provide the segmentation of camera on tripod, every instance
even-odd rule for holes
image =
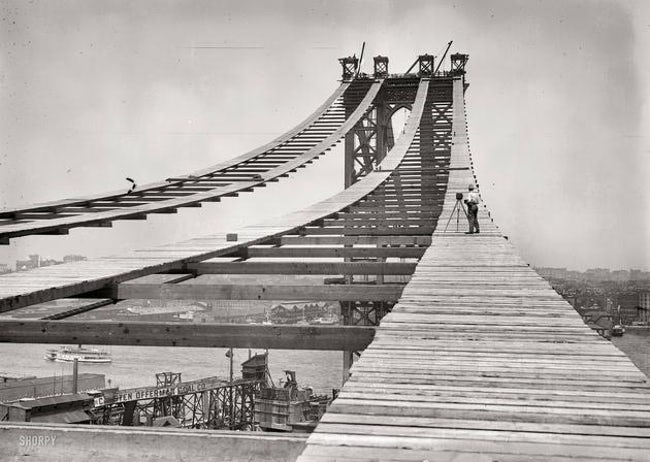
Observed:
[[[455,214],[456,220],[456,232],[460,232],[460,215],[462,211],[466,218],[469,219],[468,214],[463,203],[463,192],[456,192],[455,196],[456,198],[456,202],[453,208],[443,232],[447,232],[448,227]]]

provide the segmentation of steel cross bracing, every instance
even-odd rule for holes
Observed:
[[[254,426],[254,396],[262,387],[263,381],[240,380],[230,383],[224,382],[213,385],[203,390],[186,392],[178,395],[166,397],[134,399],[126,402],[112,402],[109,398],[102,404],[93,408],[93,424],[106,425],[128,425],[132,422],[138,422],[144,417],[150,420],[170,416],[175,418],[182,428],[210,429],[252,430]]]
[[[395,136],[391,119],[398,110],[404,108],[410,110],[415,94],[418,79],[414,77],[409,78],[399,77],[387,77],[382,88],[374,100],[371,107],[366,114],[345,137],[345,186],[347,187],[377,167],[386,154],[393,147]],[[384,72],[379,74],[384,76]]]
[[[8,244],[11,238],[35,234],[68,234],[69,229],[76,227],[111,227],[111,221],[145,219],[149,213],[176,213],[180,207],[200,207],[202,202],[213,202],[264,186],[266,182],[274,181],[310,164],[334,146],[367,113],[372,101],[381,87],[383,81],[365,78],[342,83],[327,101],[302,123],[270,143],[241,156],[190,174],[169,178],[165,181],[141,186],[130,192],[126,190],[81,198],[63,200],[18,208],[0,210],[0,244]]]

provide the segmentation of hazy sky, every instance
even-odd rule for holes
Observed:
[[[0,207],[127,188],[126,175],[143,183],[189,172],[246,152],[288,129],[312,111],[336,88],[341,69],[336,58],[357,53],[366,40],[365,70],[369,71],[372,55],[389,55],[391,71],[402,72],[422,53],[441,55],[448,40],[454,40],[453,51],[469,53],[467,101],[471,147],[484,199],[496,221],[533,266],[650,268],[650,180],[649,98],[650,14],[642,2],[618,1],[263,1],[31,1],[0,1]],[[28,237],[0,250],[0,262],[10,262],[34,252],[57,258],[71,252],[97,256],[218,231],[226,231],[309,204],[335,193],[343,185],[343,153],[339,148],[293,178],[238,198],[140,222],[118,222],[113,229],[74,229],[68,237]]]

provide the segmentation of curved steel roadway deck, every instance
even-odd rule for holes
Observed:
[[[79,227],[110,226],[112,221],[120,219],[144,219],[149,213],[175,213],[178,208],[198,206],[204,201],[218,201],[221,197],[236,196],[238,192],[249,191],[304,167],[331,148],[353,127],[368,110],[383,83],[381,80],[356,80],[344,83],[311,115],[299,125],[275,140],[246,154],[191,174],[140,187],[131,193],[117,192],[76,199],[63,200],[21,208],[0,210],[0,244],[9,244],[9,239],[32,234],[66,234],[70,228]]]
[[[443,230],[455,203],[455,195],[475,180],[470,170],[451,170],[443,212],[429,246],[397,305],[381,322],[374,339],[352,370],[352,375],[312,435],[299,461],[359,461],[363,460],[436,461],[587,461],[650,460],[650,390],[647,379],[617,348],[587,327],[569,304],[523,262],[512,245],[498,232],[483,206],[480,214],[481,234],[471,236]],[[454,81],[454,139],[451,167],[471,167],[466,127],[462,80]]]
[[[239,231],[237,243],[227,242],[225,234],[202,237],[179,243],[138,250],[122,255],[35,269],[27,272],[18,272],[0,276],[0,312],[6,311],[37,303],[64,297],[69,297],[142,276],[181,267],[184,263],[200,261],[229,253],[273,237],[293,232],[313,222],[330,216],[362,199],[387,180],[405,156],[416,134],[427,96],[429,79],[421,79],[415,102],[403,134],[382,162],[381,170],[372,172],[347,189],[332,197],[302,210]]]

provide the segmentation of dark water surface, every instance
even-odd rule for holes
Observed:
[[[620,337],[613,337],[612,342],[631,359],[638,368],[646,374],[650,378],[650,329],[638,329],[626,328],[625,334]]]

